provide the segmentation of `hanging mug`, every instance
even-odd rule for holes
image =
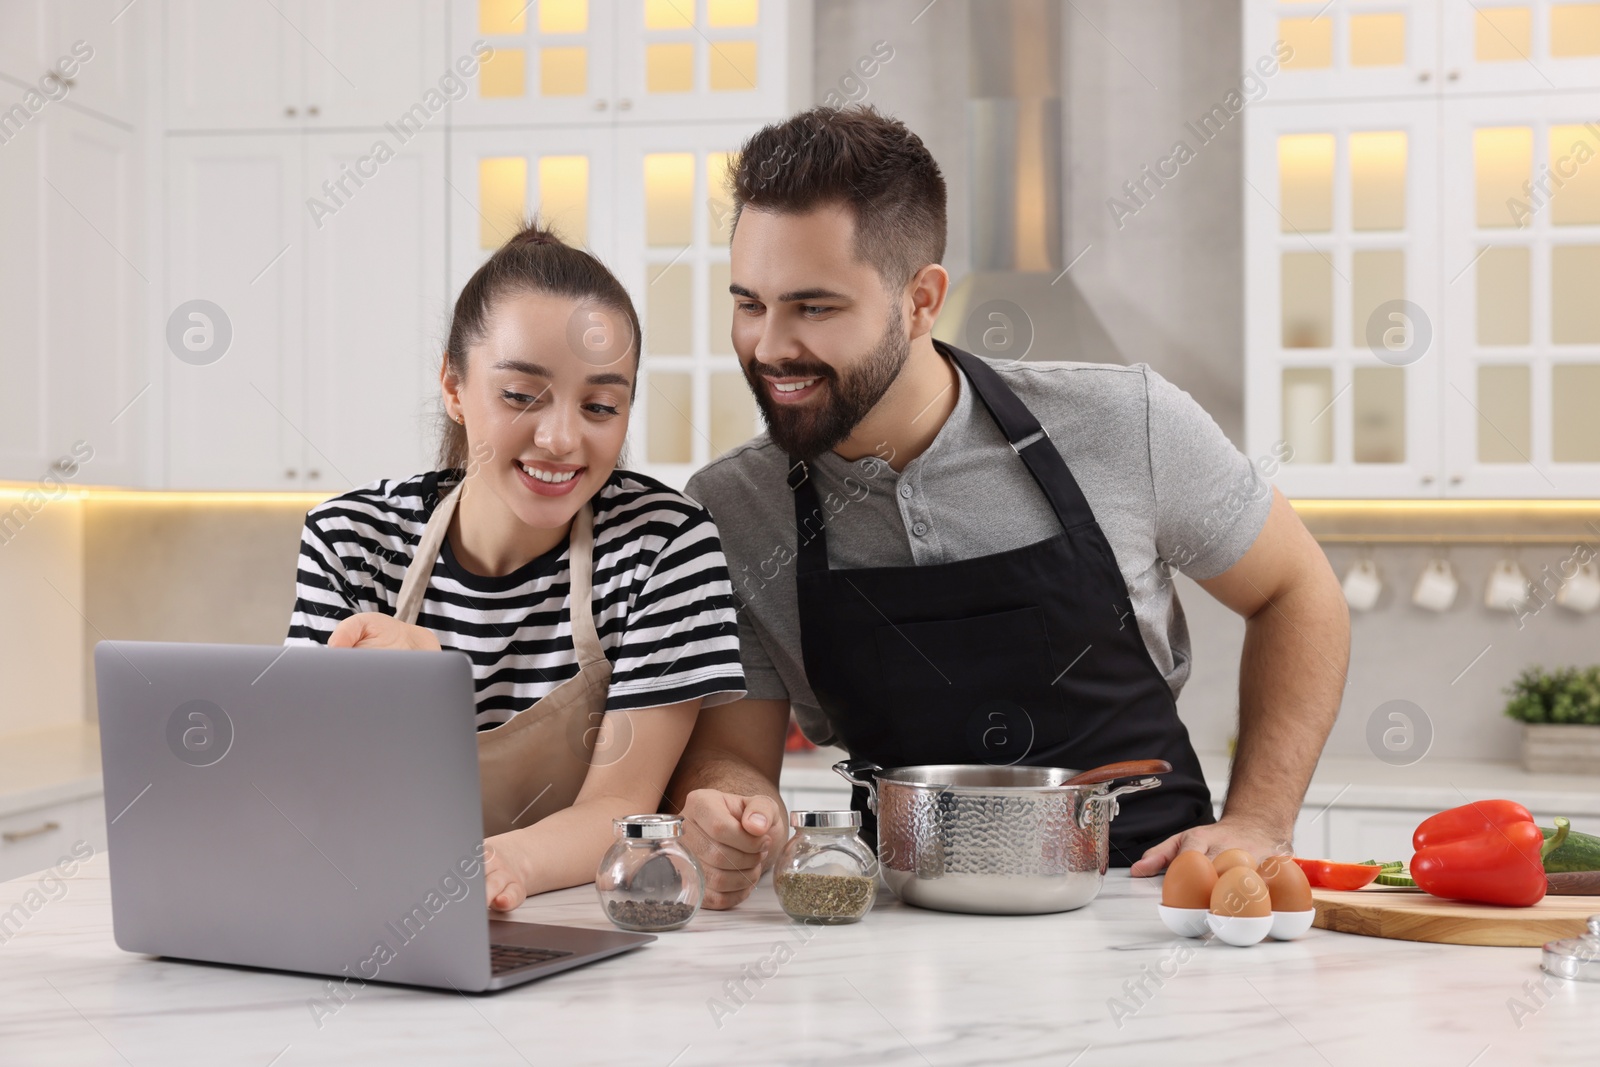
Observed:
[[[1374,561],[1370,559],[1363,559],[1356,562],[1347,573],[1343,582],[1343,589],[1347,602],[1352,609],[1358,611],[1369,611],[1376,605],[1382,590],[1382,582]]]
[[[1458,593],[1459,583],[1449,562],[1442,558],[1434,558],[1428,562],[1419,576],[1413,589],[1412,600],[1416,606],[1435,612],[1445,612],[1452,606]]]
[[[1560,586],[1555,597],[1557,603],[1570,610],[1580,613],[1590,613],[1600,606],[1600,571],[1592,561],[1581,564],[1577,572]]]
[[[1490,574],[1485,591],[1485,606],[1493,610],[1515,612],[1521,610],[1529,596],[1528,580],[1521,568],[1513,559],[1502,559],[1495,564]]]

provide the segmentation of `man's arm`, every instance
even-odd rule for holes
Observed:
[[[685,821],[684,843],[706,872],[706,908],[729,909],[745,899],[760,879],[765,861],[788,839],[787,813],[777,790],[790,714],[789,701],[744,699],[702,710],[666,792],[668,810],[680,813]]]
[[[1295,818],[1337,713],[1346,681],[1350,642],[1349,611],[1339,583],[1321,549],[1282,494],[1274,489],[1269,517],[1252,546],[1238,562],[1218,576],[1197,584],[1248,621],[1240,666],[1240,707],[1237,745],[1223,815],[1216,824],[1193,828],[1150,849],[1131,869],[1134,876],[1159,874],[1180,850],[1199,849],[1213,855],[1228,847],[1241,847],[1258,859],[1290,849]]]

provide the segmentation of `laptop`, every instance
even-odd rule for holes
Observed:
[[[481,803],[471,664],[463,652],[101,641],[95,651],[114,939],[123,950],[156,956],[324,975],[343,982],[327,988],[330,1013],[367,981],[476,992],[504,989],[638,948],[655,936],[490,919],[485,900]]]

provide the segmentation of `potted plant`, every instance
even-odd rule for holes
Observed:
[[[1588,774],[1600,773],[1600,665],[1583,669],[1565,668],[1548,672],[1535,666],[1524,670],[1506,691],[1510,697],[1504,714],[1523,723],[1522,764],[1529,771]]]

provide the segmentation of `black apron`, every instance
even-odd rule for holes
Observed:
[[[1154,758],[1172,763],[1159,788],[1119,798],[1120,814],[1111,822],[1110,865],[1130,866],[1153,844],[1187,828],[1215,821],[1209,791],[1171,691],[1145,646],[1115,557],[1075,479],[1038,421],[991,367],[970,354],[936,340],[935,348],[959,368],[1046,496],[1064,532],[1042,541],[989,556],[925,566],[829,570],[823,508],[805,463],[791,456],[790,487],[794,491],[798,544],[798,609],[806,676],[838,740],[852,755],[887,767],[950,763],[1014,764],[1084,769],[1114,761]],[[865,839],[875,841],[875,821],[858,786],[851,805],[863,814]]]

